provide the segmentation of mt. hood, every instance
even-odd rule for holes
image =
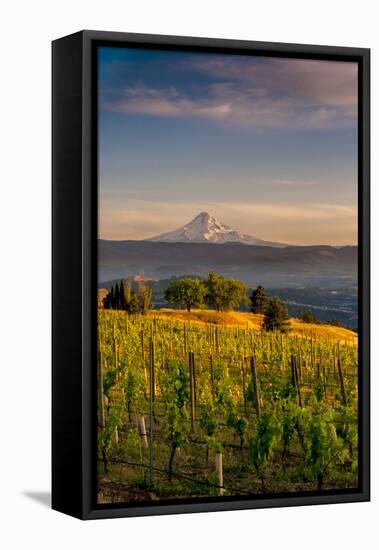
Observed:
[[[280,243],[266,241],[247,234],[243,234],[218,221],[215,217],[206,212],[202,212],[190,222],[174,231],[165,233],[146,239],[146,241],[161,242],[202,243],[206,242],[218,244],[223,244],[232,242],[257,246],[267,246],[281,248],[288,246]]]

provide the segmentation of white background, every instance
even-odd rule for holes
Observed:
[[[2,3],[0,84],[1,180],[0,222],[1,250],[1,295],[0,316],[2,341],[0,351],[1,372],[0,385],[0,543],[4,549],[23,548],[110,548],[238,548],[340,549],[379,548],[378,453],[377,421],[379,401],[376,366],[373,360],[373,498],[371,503],[176,516],[81,522],[50,510],[48,506],[50,479],[50,109],[50,41],[83,28],[135,32],[368,47],[372,47],[372,147],[373,243],[378,235],[377,175],[378,127],[377,99],[378,95],[378,21],[373,0],[350,1],[240,0],[194,0],[190,2],[177,0],[127,1],[70,0],[60,1],[25,0]],[[373,328],[378,326],[378,308],[373,307]],[[373,288],[373,304],[377,303],[377,289]],[[377,256],[373,251],[373,272],[377,264]]]

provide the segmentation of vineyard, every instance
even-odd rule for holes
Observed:
[[[184,313],[160,316],[151,311],[146,315],[129,315],[123,311],[99,310],[98,321],[98,503],[105,503],[202,497],[235,496],[351,488],[357,487],[358,439],[358,365],[357,338],[348,330],[344,338],[323,326],[322,334],[298,328],[285,333],[263,331],[249,321],[254,316],[246,314],[247,322],[234,324],[186,319]]]

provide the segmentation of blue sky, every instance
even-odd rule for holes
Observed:
[[[118,48],[99,48],[99,232],[102,239],[141,239],[175,229],[205,210],[233,228],[265,239],[298,244],[357,244],[357,66],[350,63]]]

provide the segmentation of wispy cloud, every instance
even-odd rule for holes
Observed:
[[[276,58],[262,58],[257,62],[252,62],[250,57],[228,57],[222,58],[218,57],[198,58],[193,57],[192,64],[197,70],[217,78],[230,82],[238,82],[277,95],[312,100],[324,104],[351,107],[355,107],[357,102],[357,77],[358,67],[356,63],[343,62]]]
[[[221,119],[227,117],[231,111],[230,105],[226,103],[215,102],[211,99],[199,101],[192,100],[180,94],[175,88],[163,89],[149,89],[143,88],[129,88],[125,89],[123,96],[120,100],[103,104],[105,108],[111,111],[150,115],[162,117],[192,117],[211,118]]]
[[[197,118],[220,121],[246,127],[298,129],[317,129],[347,127],[356,125],[357,107],[357,64],[324,61],[277,59],[261,59],[238,56],[234,57],[193,56],[188,64],[176,67],[179,72],[192,70],[195,75],[206,75],[208,80],[199,82],[196,94],[190,88],[177,84],[173,76],[173,86],[163,87],[148,85],[148,82],[130,83],[119,88],[117,94],[102,98],[101,104],[103,109],[121,113],[142,114],[156,117]]]
[[[294,187],[299,188],[315,186],[318,185],[316,181],[297,180],[289,179],[275,179],[277,180],[273,180],[270,182],[274,185],[286,187]]]

